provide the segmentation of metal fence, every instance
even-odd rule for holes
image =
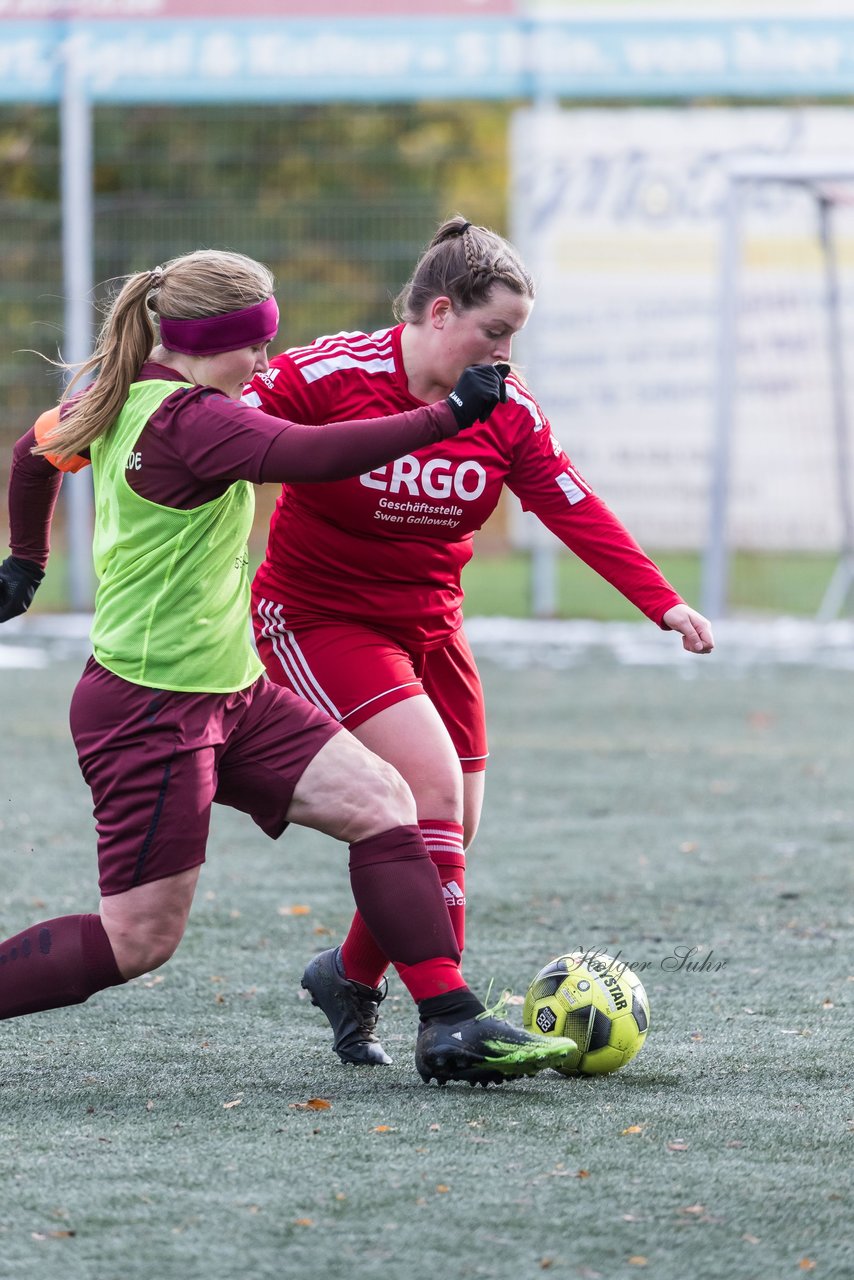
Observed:
[[[407,278],[418,253],[443,218],[461,207],[472,219],[505,229],[507,219],[506,133],[510,104],[464,103],[304,106],[97,106],[94,110],[94,280],[104,282],[199,247],[236,248],[268,263],[276,275],[282,318],[278,348],[341,329],[377,327],[390,321],[391,301]],[[0,282],[0,483],[4,496],[12,443],[59,394],[61,378],[33,352],[55,358],[63,343],[62,227],[58,114],[55,106],[0,107],[0,242],[4,251]],[[104,288],[98,284],[95,302],[104,300]],[[5,501],[0,530],[5,535]]]

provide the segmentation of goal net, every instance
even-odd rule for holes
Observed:
[[[833,552],[839,559],[825,588],[819,615],[827,620],[840,614],[854,588],[854,481],[851,458],[851,427],[854,403],[851,357],[854,323],[854,163],[849,156],[741,156],[729,162],[721,247],[713,432],[710,447],[709,524],[704,557],[702,607],[712,618],[727,612],[730,550]]]

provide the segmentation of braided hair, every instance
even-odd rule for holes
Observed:
[[[417,323],[422,320],[432,300],[440,296],[448,297],[457,313],[488,303],[492,288],[498,284],[523,297],[534,300],[535,285],[514,247],[496,232],[471,223],[459,214],[442,223],[418,261],[411,277],[395,301],[394,312],[399,321]]]

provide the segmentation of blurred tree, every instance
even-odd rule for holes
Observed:
[[[239,249],[267,262],[276,274],[283,312],[279,347],[337,329],[378,327],[391,321],[391,303],[437,224],[458,209],[473,220],[507,230],[507,135],[510,104],[461,101],[374,104],[284,105],[98,106],[94,113],[95,214],[95,280],[105,282],[203,245]],[[4,491],[11,444],[56,393],[59,383],[28,349],[54,356],[61,342],[63,320],[58,120],[55,106],[0,107],[0,241],[4,245],[0,300],[0,381],[5,411],[0,434],[0,483]]]

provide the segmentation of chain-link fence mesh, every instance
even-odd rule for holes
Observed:
[[[391,321],[391,303],[437,224],[458,208],[473,220],[507,229],[507,104],[461,103],[309,106],[99,106],[94,109],[94,280],[104,282],[199,247],[234,248],[265,261],[275,274],[283,319],[274,350],[340,329],[378,327]],[[4,497],[12,443],[59,394],[60,379],[32,350],[55,358],[61,345],[64,310],[61,241],[59,119],[56,106],[0,107],[0,241],[4,250],[0,285],[0,389],[4,408],[0,433],[0,484]],[[5,500],[1,520],[5,542]]]

